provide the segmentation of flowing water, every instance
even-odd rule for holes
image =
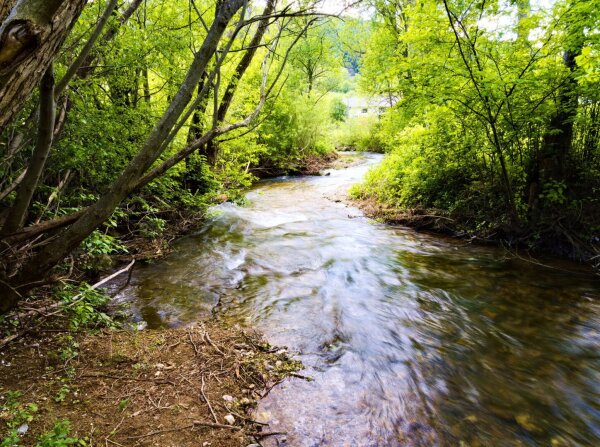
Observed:
[[[256,415],[271,422],[269,430],[287,431],[287,438],[271,439],[267,445],[314,446],[599,446],[600,438],[600,282],[571,264],[552,262],[552,269],[508,256],[504,251],[378,224],[363,217],[360,211],[340,203],[338,198],[381,158],[369,154],[361,164],[320,177],[279,179],[262,183],[247,195],[249,204],[243,208],[230,204],[219,205],[200,233],[180,239],[172,256],[153,265],[137,269],[131,284],[116,299],[129,302],[135,315],[153,327],[178,325],[208,317],[216,310],[225,320],[258,328],[274,344],[288,346],[307,367],[302,374],[315,378],[312,382],[294,378],[275,388],[260,404]]]

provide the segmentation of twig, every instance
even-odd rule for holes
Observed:
[[[202,375],[201,378],[201,394],[209,409],[213,417],[214,421],[218,424],[219,422],[217,417],[213,409],[209,400],[205,394],[204,392],[205,384],[204,375]]]
[[[246,417],[234,411],[226,405],[220,404],[219,405],[225,409],[230,413],[240,418],[241,419],[251,423],[264,426],[268,426],[270,424],[266,423],[260,422]]]
[[[30,329],[26,329],[3,339],[0,343],[0,350],[1,350],[10,343],[15,340],[26,334]]]
[[[304,380],[309,381],[309,382],[314,381],[314,378],[312,377],[302,375],[297,373],[291,372],[287,374],[289,375],[289,376]]]
[[[219,353],[223,356],[225,356],[225,353],[216,346],[212,341],[210,337],[206,331],[204,331],[204,339]]]
[[[173,386],[177,386],[174,382],[166,380],[148,379],[143,378],[125,377],[109,375],[99,374],[92,374],[88,375],[82,375],[78,378],[106,378],[118,380],[126,380],[144,382],[153,382],[157,384],[168,384]]]
[[[195,426],[193,425],[194,424],[185,426],[181,427],[178,427],[170,429],[161,430],[153,431],[143,435],[133,436],[128,437],[125,439],[140,439],[149,437],[161,434],[172,432],[186,430],[191,429]]]
[[[58,302],[51,304],[40,309],[34,309],[24,312],[16,314],[17,318],[29,317],[37,313],[42,314],[43,317],[48,317],[56,314],[63,310],[63,309],[48,314],[44,314],[43,311],[53,310],[59,307],[68,308],[72,307],[80,301],[84,299],[85,295],[81,293],[74,296],[74,300],[67,305],[63,306],[64,303]],[[94,290],[123,273],[131,269],[135,262],[135,258],[124,268],[112,274],[96,283],[90,287],[90,290]]]
[[[187,329],[189,330],[187,331],[190,342],[192,345],[195,352],[196,356],[200,353],[199,352],[198,348],[196,344],[193,340],[191,330]]]
[[[281,435],[285,435],[288,433],[286,432],[251,432],[253,433],[248,433],[248,435],[253,437],[260,438],[272,436]]]
[[[234,426],[230,425],[213,423],[200,421],[195,421],[190,425],[169,429],[155,431],[142,435],[132,436],[125,439],[140,439],[166,433],[184,430],[192,429],[197,426],[202,427],[217,428],[222,429],[241,430],[241,427]]]

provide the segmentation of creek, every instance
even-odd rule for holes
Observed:
[[[247,195],[247,206],[217,205],[201,230],[178,241],[172,254],[157,263],[135,269],[131,284],[116,296],[116,301],[127,302],[135,318],[153,327],[177,326],[217,315],[229,323],[257,328],[272,344],[288,347],[307,368],[301,373],[315,380],[290,379],[272,390],[260,403],[255,415],[270,422],[269,430],[288,432],[285,446],[600,446],[600,280],[575,264],[544,259],[545,267],[510,255],[505,250],[384,225],[365,218],[360,211],[339,200],[382,156],[367,153],[359,164],[318,177],[280,178],[262,182]],[[264,444],[277,446],[275,438]]]

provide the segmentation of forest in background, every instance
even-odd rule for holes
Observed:
[[[433,216],[449,225],[453,233],[540,249],[597,264],[600,226],[599,83],[598,38],[599,0],[543,2],[491,2],[374,0],[361,2],[351,14],[325,15],[322,2],[146,0],[64,1],[9,0],[0,3],[0,88],[0,237],[2,241],[0,277],[0,310],[6,311],[39,285],[51,288],[74,278],[92,277],[114,266],[114,260],[134,257],[146,240],[173,239],[172,227],[198,221],[212,204],[228,200],[243,203],[245,190],[261,177],[317,171],[340,149],[386,152],[386,159],[352,193],[354,197],[400,215]],[[375,97],[377,111],[352,110],[352,100]]]

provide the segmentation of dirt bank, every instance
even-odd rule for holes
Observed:
[[[452,215],[442,210],[417,208],[413,209],[406,209],[389,207],[377,201],[373,198],[361,199],[352,199],[346,196],[343,200],[350,205],[360,208],[366,216],[391,225],[404,226],[420,231],[425,231],[457,238],[480,244],[488,244],[502,246],[512,253],[524,252],[527,256],[560,258],[578,262],[584,268],[589,268],[596,274],[600,274],[600,248],[596,245],[589,246],[584,243],[577,243],[571,240],[565,240],[565,234],[540,234],[496,226],[489,227],[481,226],[477,229],[477,220]]]
[[[237,328],[226,329],[215,322],[176,330],[149,331],[104,330],[96,335],[73,336],[69,333],[47,328],[12,345],[0,353],[0,421],[3,441],[16,430],[22,444],[1,444],[34,446],[44,434],[54,433],[57,421],[69,420],[70,426],[68,437],[86,442],[81,444],[59,444],[55,445],[178,446],[245,446],[258,443],[267,436],[285,436],[263,431],[264,424],[252,421],[249,412],[260,398],[287,376],[294,374],[300,364],[290,360],[283,349],[274,348],[263,342],[257,334]]]

